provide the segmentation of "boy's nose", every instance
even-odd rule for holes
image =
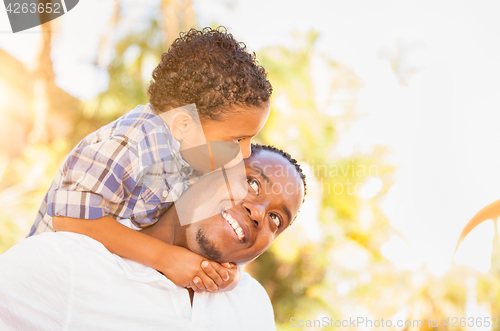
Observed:
[[[251,154],[251,139],[248,143],[242,144],[240,146],[243,158],[245,159],[249,157]]]

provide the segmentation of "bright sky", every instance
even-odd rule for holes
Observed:
[[[213,22],[230,27],[236,38],[245,42],[251,50],[274,45],[294,46],[292,31],[307,31],[314,29],[321,33],[317,46],[320,51],[353,69],[366,84],[359,94],[359,112],[366,115],[342,141],[341,152],[347,155],[357,146],[386,145],[392,150],[391,161],[398,166],[397,181],[382,205],[393,225],[403,233],[411,247],[403,247],[405,242],[394,237],[385,247],[386,255],[401,267],[412,268],[422,260],[436,273],[442,273],[450,265],[455,242],[463,225],[481,208],[500,197],[498,189],[500,182],[500,143],[498,126],[500,122],[500,25],[500,2],[496,1],[328,1],[228,0],[206,1],[196,0],[195,7],[200,25],[209,25]],[[106,73],[92,68],[100,35],[105,30],[114,1],[85,0],[59,20],[61,27],[55,27],[57,46],[53,54],[58,84],[78,97],[88,99],[106,87]],[[14,35],[4,32],[10,30],[5,11],[0,10],[0,46],[29,64],[36,51],[37,28]],[[482,271],[488,266],[491,245],[485,236],[471,235],[468,252],[460,258]],[[408,86],[401,86],[384,55],[396,51],[397,41],[406,49],[400,68],[401,72],[415,73],[408,80]],[[126,27],[134,26],[145,15],[151,14],[153,1],[130,1],[126,1]],[[486,224],[481,230],[488,235],[492,229]],[[408,263],[408,255],[414,256],[414,265]]]

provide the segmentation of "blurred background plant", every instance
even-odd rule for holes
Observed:
[[[257,50],[258,61],[267,69],[274,88],[271,117],[255,141],[283,148],[299,161],[307,174],[308,196],[297,221],[267,252],[245,268],[264,285],[272,300],[279,330],[297,329],[290,326],[291,316],[301,319],[319,319],[326,317],[341,320],[362,316],[371,319],[422,320],[421,325],[389,329],[430,329],[429,320],[476,315],[499,316],[500,283],[497,277],[500,264],[497,251],[493,256],[492,269],[482,273],[467,267],[454,265],[440,275],[430,272],[425,265],[417,263],[417,267],[401,268],[390,259],[390,246],[409,247],[404,234],[392,225],[380,206],[395,182],[397,167],[390,161],[391,151],[382,145],[373,144],[368,148],[356,146],[347,153],[340,152],[353,127],[363,117],[358,108],[358,96],[365,83],[352,68],[317,49],[317,42],[321,35],[317,30],[293,33],[293,47],[271,46]],[[196,26],[197,14],[190,0],[161,0],[149,4],[151,14],[138,25],[128,26],[123,14],[131,2],[116,0],[93,60],[93,66],[107,70],[108,86],[94,98],[82,100],[58,87],[51,52],[57,41],[52,38],[51,30],[61,29],[56,20],[41,26],[38,43],[39,49],[34,62],[27,65],[0,48],[0,111],[3,117],[0,127],[0,253],[25,237],[46,191],[59,166],[72,147],[87,134],[115,119],[136,106],[147,102],[146,90],[152,70],[159,61],[161,54],[180,32]],[[397,42],[399,52],[388,56],[401,85],[407,85],[416,68],[403,72],[402,46]],[[406,259],[415,259],[408,250]],[[472,329],[458,325],[458,329]],[[439,329],[448,329],[441,323]]]

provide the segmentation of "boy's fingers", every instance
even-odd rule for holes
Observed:
[[[218,263],[214,262],[215,263],[210,263],[207,261],[203,261],[201,265],[202,267],[204,272],[219,286],[221,286],[224,278],[227,278],[226,273],[227,273]]]
[[[189,283],[186,287],[186,288],[190,288],[197,293],[201,292],[200,291],[197,287],[192,281],[191,283]]]
[[[214,292],[218,290],[218,286],[212,279],[207,276],[202,276],[202,280],[207,291],[212,292]]]
[[[203,283],[199,277],[197,276],[196,275],[193,279],[193,281],[191,284],[192,287],[195,292],[198,293],[203,292],[204,289],[205,291],[205,287]]]
[[[236,267],[236,264],[228,262],[224,262],[224,263],[219,264],[225,268],[231,269],[232,268]]]
[[[210,292],[214,292],[218,290],[219,288],[211,278],[206,275],[200,275],[201,281],[202,281],[204,286],[205,286],[204,290],[206,290]]]

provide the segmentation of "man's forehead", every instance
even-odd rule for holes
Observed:
[[[261,150],[252,154],[249,158],[245,160],[245,166],[248,174],[255,173],[256,172],[264,181],[268,187],[267,191],[272,191],[273,193],[282,192],[287,194],[290,193],[298,193],[303,192],[301,181],[294,166],[287,161],[284,157],[271,151]],[[301,198],[297,200],[299,205],[295,207],[291,201],[295,199],[287,199],[281,206],[284,212],[291,221],[296,215],[303,199]],[[281,187],[276,188],[276,184]]]
[[[244,158],[245,168],[248,169],[262,169],[266,167],[270,168],[277,163],[274,157],[271,156],[275,153],[270,153],[266,151],[256,151],[258,152],[253,152],[249,158],[245,159]]]
[[[253,170],[259,172],[264,178],[267,182],[271,181],[270,177],[281,177],[295,172],[295,169],[282,156],[270,151],[262,150],[252,154],[249,158],[244,160],[246,170]]]

